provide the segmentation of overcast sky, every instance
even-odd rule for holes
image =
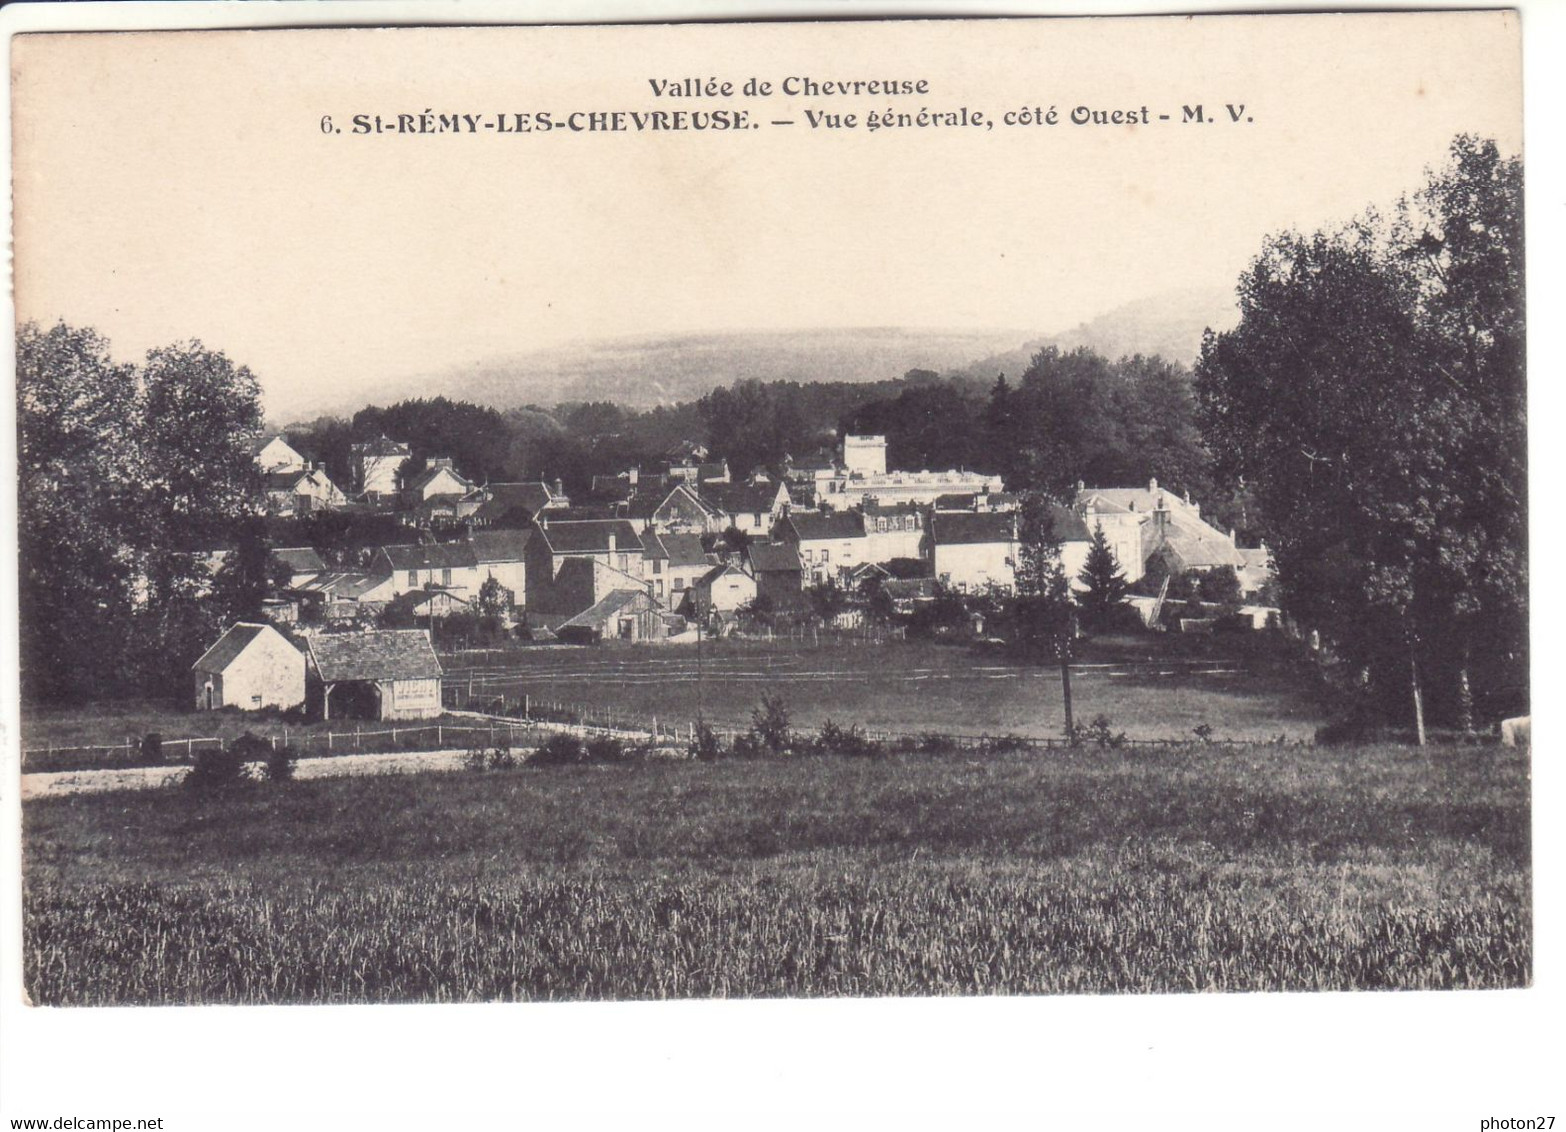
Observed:
[[[128,358],[170,340],[198,337],[257,371],[274,415],[317,399],[324,384],[371,401],[378,380],[579,339],[748,328],[890,326],[1058,331],[1143,295],[1230,285],[1270,230],[1331,224],[1414,186],[1460,130],[1496,137],[1508,152],[1521,151],[1518,42],[1511,15],[1441,14],[953,23],[137,34],[34,37],[18,45],[15,113],[17,303],[20,318],[94,325]],[[729,133],[554,133],[353,136],[353,114],[548,112],[743,109],[760,128]],[[658,99],[647,80],[686,77],[926,80],[927,96]],[[1006,127],[999,116],[1026,107],[1179,110],[1200,102],[1215,125]],[[995,118],[995,128],[863,129],[866,111],[966,108]],[[805,109],[859,113],[858,130],[811,130]],[[1227,102],[1253,121],[1230,125]]]

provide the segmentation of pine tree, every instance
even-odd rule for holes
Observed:
[[[1129,585],[1099,523],[1095,528],[1087,559],[1078,579],[1087,588],[1077,597],[1086,618],[1092,623],[1103,624],[1117,608],[1124,604]]]

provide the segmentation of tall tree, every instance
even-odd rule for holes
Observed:
[[[1087,557],[1078,578],[1084,587],[1077,600],[1090,625],[1107,625],[1116,611],[1123,607],[1128,590],[1128,583],[1100,524],[1095,526]]]
[[[1273,236],[1240,282],[1241,324],[1205,341],[1196,376],[1202,427],[1225,480],[1249,484],[1258,503],[1287,606],[1302,622],[1319,629],[1384,687],[1400,683],[1420,725],[1424,690],[1439,676],[1438,710],[1455,702],[1466,658],[1481,652],[1492,672],[1526,651],[1525,437],[1522,304],[1521,167],[1488,142],[1459,137],[1443,167],[1387,218],[1372,212],[1337,231]]]
[[[141,441],[146,457],[148,485],[163,518],[189,531],[252,513],[260,490],[259,472],[249,446],[262,427],[259,383],[247,367],[237,366],[223,354],[193,341],[149,351],[143,371],[144,393]]]
[[[17,341],[19,623],[22,690],[30,698],[58,698],[116,686],[121,680],[127,622],[137,597],[135,547],[144,541],[148,527],[137,437],[142,396],[134,367],[113,362],[108,343],[92,330],[59,323],[45,331],[30,322],[19,329]]]

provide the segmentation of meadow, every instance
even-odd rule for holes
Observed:
[[[765,996],[1509,987],[1532,977],[1527,753],[1493,747],[1190,746],[1153,749],[1081,748],[1040,753],[674,761],[252,784],[211,797],[179,789],[33,800],[24,805],[25,981],[33,1001],[46,1004],[375,1002]]]
[[[720,641],[707,644],[699,660],[693,646],[558,648],[446,657],[451,702],[565,703],[630,720],[690,721],[700,716],[719,727],[743,729],[763,692],[783,697],[799,724],[816,728],[828,720],[896,733],[1013,734],[1042,737],[1063,735],[1064,716],[1058,668],[1020,665],[999,654],[911,640],[861,644],[836,639],[816,646],[788,642]],[[1141,637],[1084,642],[1073,668],[1074,711],[1079,723],[1102,714],[1133,739],[1189,738],[1204,723],[1222,738],[1307,740],[1325,719],[1306,672],[1257,635],[1195,638],[1148,634]]]

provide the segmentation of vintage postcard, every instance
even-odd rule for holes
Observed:
[[[12,39],[17,573],[15,723],[21,799],[21,987],[35,1008],[1527,989],[1534,973],[1521,20],[1500,10],[1127,18],[28,32]]]

